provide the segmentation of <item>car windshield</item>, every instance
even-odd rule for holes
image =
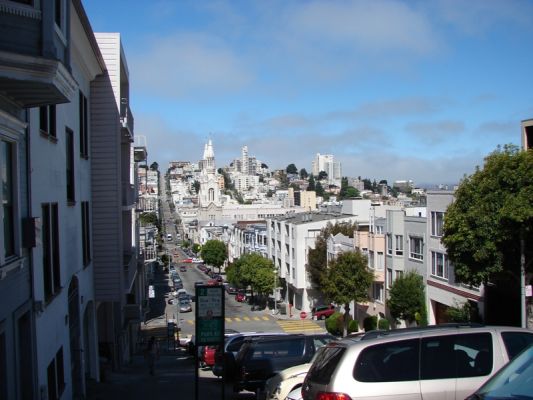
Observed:
[[[478,391],[476,398],[488,400],[507,399],[533,399],[533,346],[530,346],[508,364],[501,370]]]

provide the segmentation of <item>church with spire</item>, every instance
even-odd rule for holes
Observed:
[[[209,139],[208,143],[205,144],[204,149],[203,158],[199,161],[200,175],[199,179],[200,185],[200,189],[198,195],[199,207],[204,209],[211,206],[220,207],[221,205],[221,191],[219,185],[219,178],[216,169],[214,150],[211,139]]]

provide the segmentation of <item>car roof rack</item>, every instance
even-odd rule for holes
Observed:
[[[367,340],[386,336],[390,336],[397,335],[414,332],[422,332],[435,330],[442,329],[452,329],[475,328],[484,327],[485,325],[478,323],[443,323],[445,324],[431,325],[420,327],[414,327],[404,328],[389,330],[374,330],[363,333],[356,333],[350,336],[345,337],[357,340]]]

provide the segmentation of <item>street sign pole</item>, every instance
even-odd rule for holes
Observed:
[[[213,286],[201,285],[195,288],[196,303],[195,312],[195,385],[195,399],[198,400],[199,396],[198,390],[199,386],[199,374],[198,370],[199,366],[198,353],[199,346],[212,345],[218,345],[222,346],[224,342],[225,319],[224,306],[224,289],[222,285]],[[225,389],[223,385],[222,390],[222,396],[224,399]]]

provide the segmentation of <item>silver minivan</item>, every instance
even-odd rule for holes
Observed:
[[[533,341],[533,331],[521,328],[455,324],[412,329],[411,328],[388,331],[374,331],[328,344],[314,361],[301,388],[304,400],[323,400],[327,399],[358,400],[392,399],[397,400],[439,400],[464,399],[471,394],[512,358]]]

